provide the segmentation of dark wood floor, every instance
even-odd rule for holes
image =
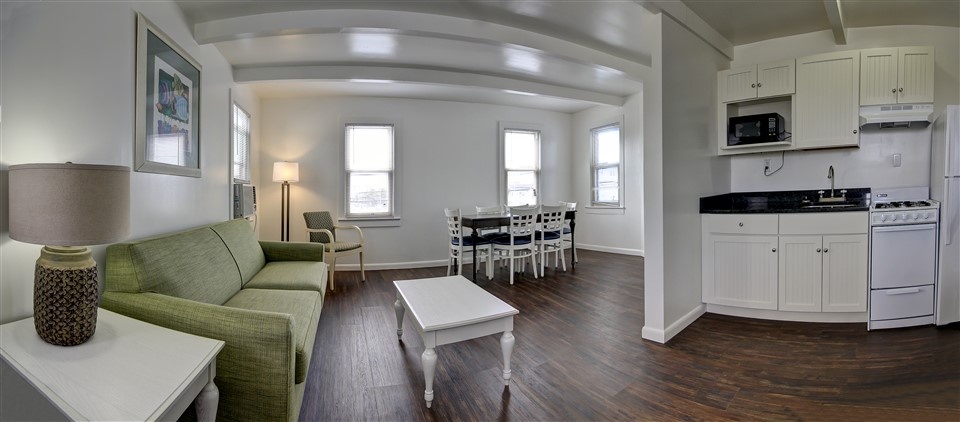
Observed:
[[[960,329],[957,325],[867,332],[864,324],[822,324],[763,321],[706,314],[665,345],[640,339],[643,322],[643,258],[579,250],[581,264],[565,273],[547,270],[547,277],[535,280],[529,275],[510,287],[505,273],[479,285],[520,310],[515,322],[516,345],[512,361],[513,380],[508,390],[502,386],[499,335],[437,347],[438,361],[433,409],[426,409],[423,399],[424,384],[420,359],[424,347],[415,329],[407,329],[397,341],[392,280],[445,276],[445,268],[367,271],[368,282],[358,286],[358,273],[338,272],[338,292],[326,296],[300,419],[305,421],[338,420],[678,420],[960,420]],[[403,326],[412,327],[408,312]]]

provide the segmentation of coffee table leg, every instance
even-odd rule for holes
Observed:
[[[425,385],[425,392],[424,396],[427,408],[431,407],[434,396],[433,389],[433,384],[437,361],[437,356],[433,348],[426,348],[421,358],[424,373]]]
[[[218,388],[213,381],[215,374],[215,360],[210,367],[211,369],[210,378],[206,385],[201,390],[194,402],[198,421],[205,422],[211,422],[215,421],[218,408],[219,396],[219,392]]]
[[[505,331],[502,336],[500,341],[504,362],[503,376],[505,385],[509,386],[511,375],[510,362],[513,349],[515,342],[515,338],[511,331]]]
[[[398,327],[397,332],[398,338],[402,336],[403,331],[402,327],[402,323],[405,310],[399,298],[395,301],[394,306],[395,310],[397,319],[397,325]]]

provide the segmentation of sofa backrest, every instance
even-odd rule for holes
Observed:
[[[220,237],[231,253],[240,271],[242,285],[244,285],[257,274],[266,262],[264,254],[248,221],[240,218],[228,221],[210,226]]]
[[[241,275],[236,262],[221,238],[211,227],[207,226],[182,232],[126,243],[110,245],[107,249],[105,268],[105,288],[109,291],[140,292],[152,292],[207,303],[220,305],[224,303],[241,289]]]

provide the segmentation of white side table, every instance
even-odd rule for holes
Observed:
[[[481,337],[498,333],[502,333],[500,342],[504,365],[503,374],[504,384],[508,387],[511,376],[510,360],[515,341],[513,330],[513,318],[519,311],[460,275],[434,278],[394,281],[397,292],[397,299],[394,305],[397,318],[397,336],[403,336],[402,324],[405,311],[410,311],[425,347],[421,360],[424,372],[426,406],[430,409],[434,397],[433,384],[437,361],[437,356],[434,349],[438,346]]]
[[[199,420],[215,421],[219,392],[214,383],[216,356],[224,346],[224,342],[179,332],[99,309],[96,333],[90,340],[80,345],[65,347],[48,344],[36,334],[33,317],[0,326],[0,356],[3,360],[0,382],[0,415],[6,420],[41,420],[53,418],[76,420],[116,420],[133,421],[176,420],[195,398]]]

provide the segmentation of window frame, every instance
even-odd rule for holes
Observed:
[[[340,161],[340,173],[343,180],[340,184],[341,196],[343,203],[340,212],[340,220],[348,221],[362,227],[391,226],[398,226],[401,217],[400,208],[401,201],[400,184],[400,156],[398,152],[400,147],[401,129],[399,122],[387,119],[377,118],[353,118],[343,120],[341,124]],[[388,126],[392,127],[393,144],[392,153],[393,168],[387,172],[390,186],[390,209],[389,213],[367,214],[350,214],[350,173],[378,173],[382,171],[356,170],[347,170],[348,139],[347,135],[349,128],[358,126],[371,126],[375,127]]]
[[[624,208],[624,183],[625,179],[624,174],[624,132],[622,119],[595,127],[589,129],[590,137],[591,158],[590,163],[590,207],[594,208],[611,209],[620,209]],[[614,165],[607,163],[598,163],[598,136],[601,131],[615,127],[618,129],[618,140],[619,158],[618,162]],[[602,202],[597,200],[597,195],[600,187],[598,185],[597,171],[601,169],[617,167],[618,179],[618,200],[616,203],[612,202]]]
[[[544,135],[542,125],[536,124],[516,122],[498,122],[499,147],[498,152],[499,159],[498,182],[498,191],[501,204],[508,204],[508,172],[513,171],[532,171],[530,170],[510,170],[506,168],[506,134],[509,131],[526,132],[534,132],[537,134],[536,147],[536,165],[533,171],[536,179],[535,186],[535,203],[525,205],[539,205],[542,201],[542,147]],[[511,206],[525,206],[523,204]]]
[[[247,184],[252,183],[253,176],[252,171],[252,115],[236,102],[232,101],[231,120],[231,178],[234,183],[242,183]],[[237,165],[236,156],[237,158],[238,142],[237,135],[239,131],[238,128],[237,114],[238,110],[246,119],[247,125],[245,135],[246,133],[245,163],[243,163],[247,178],[238,178],[236,170]]]

